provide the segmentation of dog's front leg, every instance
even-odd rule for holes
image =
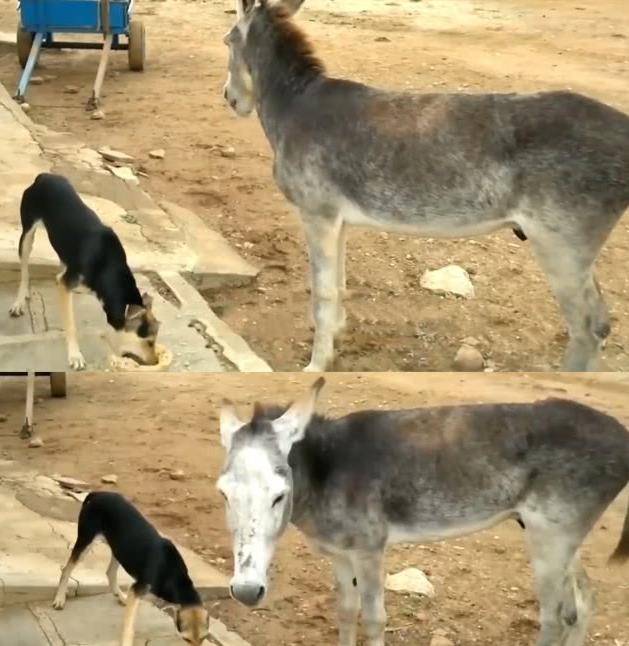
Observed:
[[[139,604],[142,597],[147,592],[146,588],[135,583],[129,589],[127,595],[122,634],[120,646],[133,646],[135,629],[135,621]]]
[[[62,315],[66,337],[68,362],[71,368],[75,370],[81,370],[85,368],[86,364],[80,349],[78,341],[74,315],[73,300],[72,293],[65,284],[61,278],[58,283],[60,296]]]

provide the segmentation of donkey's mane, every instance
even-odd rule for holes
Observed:
[[[262,0],[261,4],[271,24],[275,29],[283,50],[290,53],[293,57],[297,57],[303,69],[318,74],[325,73],[324,63],[318,57],[315,52],[314,47],[306,34],[296,23],[287,9],[281,4],[270,5],[267,0]]]

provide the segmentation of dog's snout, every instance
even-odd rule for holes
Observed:
[[[264,597],[266,591],[264,586],[257,583],[252,583],[246,582],[244,583],[235,583],[230,586],[231,594],[233,598],[247,606],[253,607],[260,603]]]

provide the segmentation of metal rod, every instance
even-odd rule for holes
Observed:
[[[28,59],[22,74],[17,90],[15,100],[21,103],[24,102],[24,96],[39,55],[44,35],[41,31],[35,35]]]
[[[102,32],[106,35],[110,33],[110,0],[101,0],[101,18]]]
[[[89,102],[89,107],[98,107],[100,100],[100,93],[106,71],[108,61],[108,57],[111,50],[113,39],[113,34],[110,33],[106,35],[98,68],[93,90],[92,96]]]
[[[75,49],[98,50],[102,50],[104,44],[100,43],[83,42],[61,41],[55,41],[52,43],[48,43],[47,41],[42,44],[42,49]],[[118,44],[112,43],[111,50],[128,50],[128,43],[122,43],[118,40]]]
[[[35,371],[29,371],[27,375],[26,407],[24,424],[21,430],[20,436],[23,438],[31,437],[33,432],[33,412],[34,402],[35,380]]]

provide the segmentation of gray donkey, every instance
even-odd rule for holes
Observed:
[[[596,101],[570,92],[549,92],[529,95],[507,94],[407,94],[381,91],[355,82],[330,78],[305,37],[290,18],[305,0],[237,0],[238,21],[224,39],[229,48],[229,73],[223,94],[236,113],[244,117],[256,109],[275,156],[274,175],[280,190],[301,212],[310,256],[315,334],[309,371],[324,371],[333,359],[334,337],[346,323],[342,297],[345,286],[345,236],[347,224],[436,237],[466,237],[511,226],[519,237],[528,240],[553,289],[567,323],[570,337],[563,368],[571,371],[594,370],[601,345],[610,332],[609,315],[592,269],[600,249],[629,203],[629,116]]]
[[[225,402],[220,415],[220,435],[228,456],[216,486],[226,499],[226,516],[233,535],[234,569],[230,592],[238,600],[252,607],[261,602],[267,590],[267,573],[276,545],[290,521],[332,559],[338,586],[340,646],[355,646],[360,606],[368,646],[383,646],[386,616],[384,605],[383,562],[386,545],[397,542],[423,542],[464,535],[489,527],[505,519],[515,519],[525,528],[538,589],[541,631],[537,646],[582,646],[594,600],[577,549],[602,513],[629,481],[629,432],[614,418],[578,403],[554,399],[530,404],[498,404],[437,407],[395,411],[360,411],[335,420],[313,414],[317,395],[324,381],[320,378],[306,396],[287,408],[256,406],[251,422],[239,421],[232,405]],[[629,560],[629,509],[614,560]]]

